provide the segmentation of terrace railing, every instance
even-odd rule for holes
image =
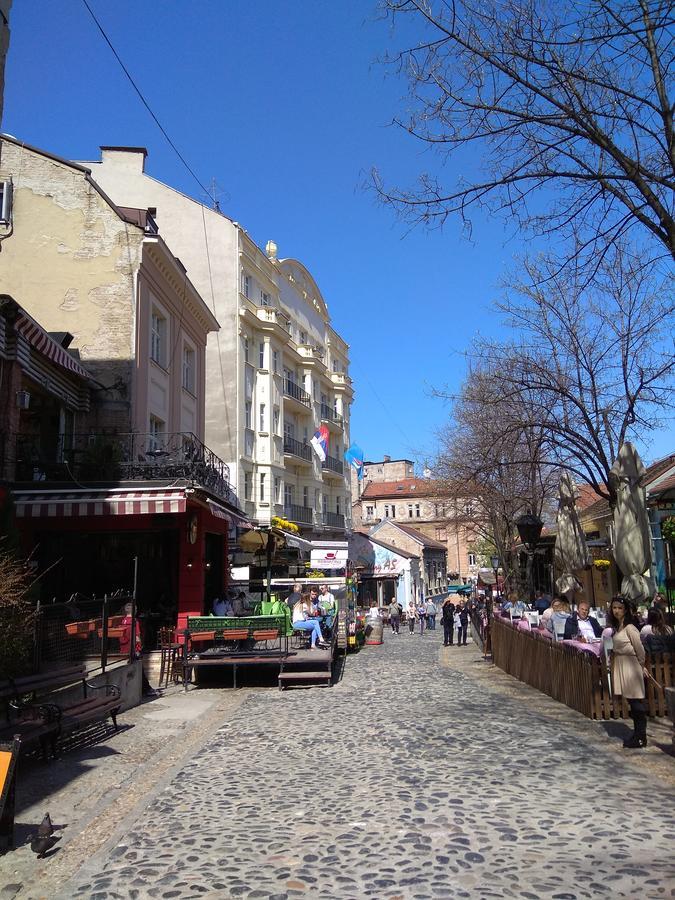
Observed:
[[[343,465],[342,461],[336,458],[329,456],[322,462],[322,469],[326,469],[334,472],[340,475],[344,474],[343,473]]]
[[[284,378],[284,383],[283,387],[284,395],[297,401],[309,409],[311,408],[311,399],[310,395],[290,379]]]
[[[38,437],[18,436],[16,447],[16,481],[76,481],[80,482],[147,481],[183,479],[208,490],[224,500],[230,499],[231,492],[228,466],[191,432],[158,434],[138,433],[57,435]]]
[[[311,461],[311,447],[293,438],[284,435],[283,446],[284,453],[288,453],[307,461]]]

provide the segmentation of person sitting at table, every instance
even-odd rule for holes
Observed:
[[[213,614],[216,616],[233,616],[233,609],[232,604],[229,598],[226,596],[224,597],[216,597],[213,603]]]
[[[561,603],[563,600],[562,596],[556,594],[553,598],[550,606],[545,610],[541,616],[539,626],[541,628],[545,628],[550,631],[548,623],[555,612],[559,612],[561,608]]]
[[[233,615],[236,617],[240,617],[245,616],[247,612],[246,595],[244,591],[239,591],[232,602]]]
[[[547,619],[545,627],[555,636],[563,635],[567,621],[571,616],[571,611],[569,602],[564,598],[560,598],[552,615]]]
[[[535,592],[535,599],[533,605],[534,610],[538,612],[540,616],[550,607],[551,603],[550,598],[545,596],[541,589]]]
[[[577,611],[568,618],[565,623],[564,640],[576,640],[583,643],[589,643],[601,638],[603,629],[595,617],[590,616],[590,605],[588,601],[581,599],[577,606]]]
[[[314,650],[317,646],[324,649],[330,646],[323,639],[318,618],[312,613],[312,604],[309,595],[305,595],[302,599],[295,604],[293,608],[293,613],[292,622],[294,630],[310,632],[311,642],[310,650]]]
[[[521,618],[527,608],[527,606],[525,602],[519,598],[517,592],[511,592],[508,596],[507,600],[502,607],[502,612],[511,613],[511,618]]]
[[[291,610],[292,610],[295,604],[301,599],[302,595],[302,586],[299,582],[293,584],[292,591],[286,599],[286,603]]]
[[[645,647],[645,650],[650,654],[672,652],[675,648],[675,639],[673,633],[673,629],[668,625],[662,612],[658,607],[652,607],[649,611],[647,617],[647,623],[640,632],[640,638]]]
[[[324,622],[325,628],[330,631],[332,627],[335,616],[336,608],[335,596],[331,593],[327,584],[322,584],[320,588],[320,594],[318,599],[319,607],[325,617]]]

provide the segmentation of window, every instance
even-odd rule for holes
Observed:
[[[266,417],[266,403],[261,403],[259,407],[259,431],[263,432],[267,429],[265,427]]]
[[[251,294],[252,284],[251,278],[248,274],[243,274],[242,279],[242,291],[247,298],[250,298]]]
[[[266,499],[266,473],[261,472],[259,478],[259,502],[263,503]]]
[[[274,492],[275,502],[280,504],[281,496],[281,478],[275,475],[274,482]]]
[[[475,511],[474,508],[474,504],[471,502],[467,502],[464,507],[464,514],[467,516],[473,516]]]
[[[265,369],[265,346],[264,342],[259,342],[259,363],[258,367],[261,369]]]
[[[270,294],[261,290],[260,293],[260,305],[264,307],[270,307]]]
[[[374,517],[374,506],[370,505],[366,505],[366,519],[369,519]]]
[[[339,363],[337,360],[333,360],[332,365],[332,370],[335,374],[336,373],[340,371]]]
[[[418,518],[420,517],[420,505],[421,504],[418,503],[414,504],[415,517]]]
[[[336,513],[339,514],[341,513],[341,500],[340,496],[336,496]]]
[[[294,504],[294,486],[291,484],[284,484],[284,506],[287,508]]]
[[[305,331],[301,330],[299,332],[299,343],[302,344],[306,344],[307,342],[307,336]]]
[[[384,509],[385,518],[395,518],[396,512],[396,508],[394,504],[385,504]]]
[[[322,494],[322,509],[324,516],[325,516],[328,511],[328,498],[326,494]]]
[[[0,221],[4,224],[10,224],[12,216],[12,183],[9,181],[0,182]]]
[[[195,394],[195,351],[190,347],[184,344],[183,351],[182,386],[191,393]]]
[[[272,356],[273,364],[272,366],[274,374],[278,374],[279,370],[279,365],[278,352],[276,349],[272,351]]]
[[[277,436],[279,433],[280,417],[280,412],[279,407],[274,406],[273,411],[273,433]]]
[[[251,430],[252,426],[252,405],[250,401],[245,401],[245,427]]]
[[[475,566],[476,564],[476,554],[474,553],[468,553],[468,562],[469,566]]]
[[[252,496],[252,472],[244,472],[244,500],[251,500]]]
[[[411,518],[413,517],[413,506],[412,504],[408,504],[407,508],[408,510],[408,517]]]
[[[151,317],[150,356],[159,365],[164,366],[166,341],[166,320],[158,311],[153,310]]]
[[[245,339],[244,337],[244,358],[246,363],[250,362],[249,361],[249,340],[247,336]]]
[[[165,423],[160,419],[154,415],[150,415],[149,420],[149,429],[148,450],[156,450],[161,448],[162,444],[162,439],[165,429]]]
[[[303,507],[308,508],[309,508],[309,490],[308,486],[304,486],[303,489]]]
[[[284,421],[284,436],[286,439],[293,440],[295,437],[295,423],[288,421]]]

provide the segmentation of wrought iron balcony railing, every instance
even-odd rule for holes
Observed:
[[[291,522],[311,525],[313,522],[313,512],[312,508],[293,504],[284,505],[284,516]]]
[[[322,462],[322,469],[326,469],[334,472],[342,476],[344,468],[342,461],[336,458],[329,456]]]
[[[343,416],[336,412],[333,408],[326,404],[321,403],[320,413],[322,420],[334,423],[339,426],[343,426]]]
[[[309,409],[311,409],[311,399],[310,395],[295,383],[284,377],[283,389],[284,395],[294,399]]]
[[[229,467],[191,432],[156,434],[129,433],[117,434],[84,434],[17,437],[16,450],[16,481],[65,481],[94,482],[184,479],[206,489],[225,500],[230,500]]]
[[[345,520],[342,514],[330,512],[323,512],[323,524],[330,527],[344,529],[345,525]]]
[[[311,462],[311,447],[293,438],[284,435],[283,447],[284,453],[288,453],[305,460]]]

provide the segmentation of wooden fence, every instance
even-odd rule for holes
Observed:
[[[605,659],[561,643],[555,643],[532,632],[519,630],[497,616],[491,622],[492,657],[495,664],[508,674],[546,694],[591,719],[629,718],[629,708],[625,700],[613,696],[610,692],[607,667]],[[672,653],[647,656],[646,666],[660,686],[669,687],[675,685],[675,658]],[[665,692],[646,680],[646,697],[649,715],[653,717],[666,717],[667,711]]]

